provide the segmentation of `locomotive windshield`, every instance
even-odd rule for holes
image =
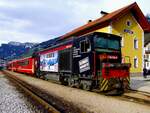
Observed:
[[[95,47],[98,48],[112,49],[119,50],[120,48],[120,40],[118,39],[114,39],[116,38],[111,39],[108,37],[104,38],[106,37],[101,37],[98,36],[94,37],[94,39]]]

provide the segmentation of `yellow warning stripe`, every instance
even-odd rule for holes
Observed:
[[[126,79],[130,85],[130,78],[128,77],[126,77]]]
[[[127,78],[127,79],[130,83],[130,78],[128,77]]]
[[[105,84],[101,87],[101,91],[103,91],[108,84],[107,83],[109,82],[105,82]]]
[[[108,89],[108,80],[104,79],[103,80],[101,84],[101,91],[104,91]]]
[[[106,79],[103,79],[101,85],[103,85],[106,81]]]
[[[104,88],[105,92],[108,88],[108,85],[105,85],[107,86]]]
[[[126,89],[130,89],[130,77],[127,77],[123,79],[126,80],[128,84],[126,85]]]

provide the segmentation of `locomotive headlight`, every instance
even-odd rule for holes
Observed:
[[[114,64],[110,64],[109,67],[114,67],[116,65]]]
[[[102,66],[105,67],[114,67],[115,65],[116,64],[107,63],[103,63]]]

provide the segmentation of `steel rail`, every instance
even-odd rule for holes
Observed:
[[[37,95],[26,87],[24,86],[26,85],[21,84],[21,81],[16,78],[11,77],[11,74],[4,72],[3,72],[7,77],[9,79],[19,86],[25,93],[27,95],[34,99],[35,101],[41,104],[44,108],[46,110],[50,113],[61,113],[59,111],[52,106],[47,102],[41,98],[41,97]]]
[[[126,90],[128,91],[123,94],[124,95],[118,96],[110,96],[113,98],[119,99],[125,101],[133,102],[141,104],[148,105],[149,107],[150,103],[150,99],[144,99],[146,98],[150,98],[150,93],[145,92],[131,89],[128,89],[130,90]],[[102,95],[105,95],[105,93],[102,93],[98,90],[92,90],[93,93],[98,93]],[[50,79],[49,82],[51,82],[56,83],[52,81]],[[140,98],[143,97],[145,98]],[[138,93],[138,97],[137,95]]]

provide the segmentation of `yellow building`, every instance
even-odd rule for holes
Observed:
[[[143,60],[144,52],[144,32],[142,28],[139,24],[135,18],[132,14],[133,13],[127,13],[126,15],[121,18],[120,17],[117,21],[113,21],[110,23],[112,24],[107,27],[97,30],[95,31],[111,33],[113,34],[120,35],[122,38],[122,44],[121,42],[122,48],[122,54],[124,58],[123,58],[123,62],[129,62],[129,59],[130,58],[131,66],[130,72],[133,74],[140,74],[143,70],[143,65],[144,58]],[[127,58],[125,58],[126,56],[130,56]]]
[[[122,54],[125,58],[122,59],[123,62],[129,62],[129,58],[130,59],[131,67],[130,71],[132,75],[133,74],[139,75],[143,72],[144,60],[144,32],[150,32],[150,26],[148,22],[140,9],[136,3],[134,3],[132,4],[115,11],[111,13],[105,13],[105,15],[98,19],[88,23],[87,24],[76,29],[62,36],[62,38],[68,38],[72,36],[78,36],[83,35],[87,33],[96,31],[99,32],[105,32],[114,34],[122,36]]]

